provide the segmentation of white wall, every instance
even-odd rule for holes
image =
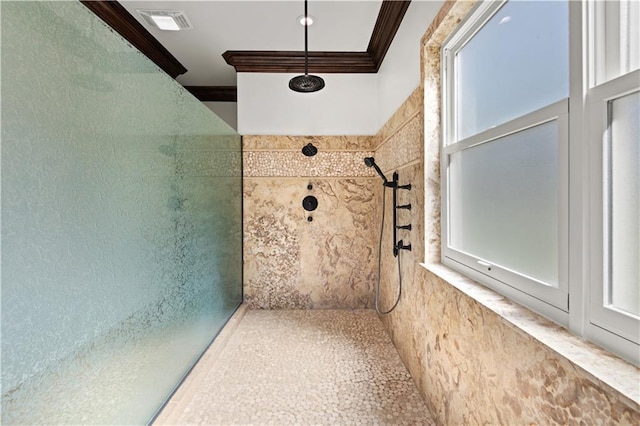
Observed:
[[[443,1],[419,0],[414,0],[410,4],[397,33],[378,73],[378,125],[380,129],[412,92],[420,85],[420,40],[424,33],[443,4]]]
[[[294,92],[288,88],[288,81],[297,74],[237,73],[238,95],[238,132],[243,135],[373,135],[378,131],[377,114],[377,74],[321,74],[327,86],[319,92],[302,94]]]
[[[223,120],[230,126],[237,131],[237,102],[204,102],[202,103],[211,110],[219,117]]]
[[[327,86],[320,92],[309,94],[299,94],[288,89],[288,82],[295,74],[237,73],[238,98],[237,129],[240,134],[307,135],[375,135],[379,130],[420,83],[420,39],[443,4],[442,0],[413,0],[410,5],[399,29],[378,73],[374,74],[322,74]]]

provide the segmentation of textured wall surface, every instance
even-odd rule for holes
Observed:
[[[377,234],[375,217],[380,194],[377,176],[363,164],[363,157],[371,155],[375,140],[371,137],[299,137],[245,136],[243,140],[244,148],[244,300],[252,308],[274,309],[289,308],[363,308],[372,307]],[[310,194],[318,199],[318,208],[310,213],[302,208],[302,199]],[[301,148],[311,142],[319,149],[317,155],[310,157],[303,156]]]
[[[411,224],[412,230],[397,230],[397,238],[402,240],[404,245],[411,244],[412,251],[403,250],[399,252],[399,258],[393,257],[393,216],[392,189],[386,189],[385,216],[385,228],[383,234],[381,264],[382,262],[380,308],[384,312],[392,306],[397,297],[399,279],[403,280],[403,292],[414,279],[414,267],[423,259],[424,247],[424,222],[423,218],[424,204],[423,170],[421,158],[423,129],[422,94],[418,88],[404,103],[381,131],[381,141],[375,152],[376,159],[387,176],[391,176],[393,172],[398,172],[400,185],[411,184],[412,190],[397,190],[398,205],[411,204],[411,210],[397,210],[397,221],[399,226]],[[401,277],[398,273],[398,260],[401,267]],[[401,303],[407,298],[407,294],[402,294]]]
[[[237,134],[79,2],[0,2],[2,14],[2,334],[2,424],[143,424],[150,419],[179,380],[187,372],[241,300],[241,142]]]
[[[400,203],[411,202],[414,209],[400,214],[402,225],[410,220],[415,229],[400,236],[412,243],[413,252],[401,251],[402,297],[397,309],[382,319],[395,345],[439,424],[640,424],[639,393],[640,372],[637,368],[565,331],[560,327],[441,265],[432,265],[428,269],[418,263],[425,261],[439,262],[440,254],[439,91],[440,67],[439,45],[472,6],[471,2],[452,2],[445,5],[423,39],[423,87],[419,88],[396,113],[378,135],[383,142],[374,152],[385,173],[398,170],[401,183],[412,183],[414,190],[400,193]],[[398,284],[397,260],[391,255],[391,231],[386,229],[383,243],[382,308],[388,308],[395,298]],[[391,218],[391,207],[389,202],[385,213]],[[589,371],[598,371],[597,377]]]
[[[531,328],[536,327],[542,335],[552,336],[563,335],[575,349],[586,345],[578,337],[570,336],[559,327],[536,315],[523,313],[524,309],[466,279],[470,292],[463,291],[451,285],[451,280],[466,280],[457,274],[446,271],[437,275],[416,264],[414,278],[405,288],[406,301],[393,317],[385,319],[397,348],[439,424],[638,424],[640,416],[637,403],[615,390],[604,381],[591,375],[579,366],[504,319],[503,314],[510,312]],[[586,362],[610,369],[611,374],[626,376],[637,386],[637,372],[634,367],[595,347],[589,351],[598,355]],[[492,310],[475,298],[493,299]],[[638,392],[632,388],[626,388],[626,394]]]

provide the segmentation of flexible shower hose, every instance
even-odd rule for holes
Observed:
[[[400,250],[398,250],[397,260],[398,268],[398,288],[397,297],[392,307],[386,311],[381,311],[379,306],[381,275],[381,259],[382,243],[385,219],[386,201],[386,187],[383,185],[382,204],[382,214],[378,252],[378,264],[377,283],[375,297],[375,309],[378,314],[382,315],[386,315],[392,312],[397,306],[401,297],[402,287],[402,279],[400,257]]]

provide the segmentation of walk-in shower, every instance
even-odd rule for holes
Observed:
[[[209,110],[111,30],[79,2],[0,2],[2,34],[2,281],[1,320],[2,424],[144,424],[150,420],[196,361],[241,301],[241,138]]]

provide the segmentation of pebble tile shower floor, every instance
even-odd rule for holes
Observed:
[[[234,316],[159,416],[155,424],[196,424],[219,425],[257,424],[284,425],[434,425],[433,419],[375,312],[370,310],[247,310],[243,305]]]

